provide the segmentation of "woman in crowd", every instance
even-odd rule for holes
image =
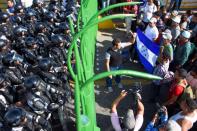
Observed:
[[[196,99],[197,97],[197,67],[193,67],[195,68],[191,68],[193,69],[189,72],[188,73],[186,77],[186,79],[188,83],[191,87],[195,96]]]
[[[182,130],[182,131],[186,131],[190,130],[193,126],[193,125],[197,120],[197,105],[195,101],[189,98],[186,98],[186,99],[180,102],[180,108],[183,110],[181,111],[170,118],[172,120],[176,121],[180,126]]]

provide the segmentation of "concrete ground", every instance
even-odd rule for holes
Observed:
[[[114,91],[111,93],[108,92],[106,87],[105,86],[105,79],[101,79],[103,80],[96,81],[95,86],[96,101],[97,123],[101,130],[102,131],[113,131],[111,124],[110,117],[110,111],[111,105],[114,99],[118,96],[121,91],[114,82],[113,87]],[[104,66],[105,52],[107,48],[111,46],[111,42],[113,38],[117,37],[121,39],[123,42],[127,41],[125,34],[124,28],[115,28],[117,29],[105,30],[101,30],[98,32],[97,43],[96,57],[95,66],[95,73],[99,73],[105,71]],[[142,83],[142,91],[141,96],[142,94],[143,103],[145,107],[144,121],[143,126],[140,130],[144,130],[147,124],[152,118],[153,114],[156,110],[155,103],[150,100],[154,97],[154,88],[150,85],[151,81],[143,79],[130,77],[123,76],[122,79],[122,83],[124,87],[126,90],[130,88],[132,88],[133,83],[137,81]],[[124,116],[124,114],[127,110],[129,108],[133,107],[132,95],[128,95],[120,104],[118,108],[118,113],[120,116]],[[123,69],[128,69],[140,71],[145,72],[145,71],[142,65],[138,63],[133,63],[128,60],[126,60],[123,66]]]

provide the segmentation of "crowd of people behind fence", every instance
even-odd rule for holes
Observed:
[[[15,131],[42,130],[51,131],[54,127],[58,125],[60,130],[68,130],[67,123],[70,119],[66,106],[70,102],[72,102],[72,93],[69,82],[70,78],[67,69],[67,52],[72,38],[68,21],[68,17],[69,15],[75,24],[79,5],[73,1],[64,1],[64,3],[60,2],[57,0],[51,0],[49,4],[45,5],[44,1],[40,0],[33,0],[33,6],[26,8],[20,3],[14,4],[12,0],[8,0],[8,5],[7,12],[1,12],[0,15],[0,131]]]
[[[106,71],[114,70],[118,70],[122,67],[123,61],[120,50],[126,46],[131,46],[130,57],[130,61],[139,61],[137,52],[134,47],[136,43],[135,39],[136,35],[137,29],[143,31],[146,37],[160,47],[160,52],[152,73],[164,79],[160,80],[153,80],[151,85],[154,89],[155,95],[151,100],[151,102],[157,103],[158,109],[150,123],[146,127],[145,131],[168,130],[175,130],[184,131],[192,129],[192,130],[196,130],[195,122],[197,121],[197,105],[196,101],[197,95],[197,32],[197,13],[191,10],[181,11],[180,10],[181,1],[171,0],[169,7],[166,7],[162,1],[154,0],[148,0],[143,2],[143,4],[130,6],[125,6],[118,11],[127,14],[135,14],[136,18],[127,17],[125,18],[126,28],[126,33],[127,38],[131,38],[129,42],[123,43],[119,38],[115,38],[112,42],[112,46],[107,50],[105,59]],[[116,131],[120,131],[126,129],[140,130],[143,123],[144,107],[139,92],[135,92],[134,95],[138,98],[137,103],[137,110],[135,114],[132,109],[128,109],[123,120],[120,120],[118,114],[117,107],[120,101],[127,96],[130,92],[123,90],[120,94],[114,101],[111,108],[111,122],[113,127]],[[113,92],[112,81],[112,76],[106,77],[106,85],[109,92]],[[116,76],[115,80],[119,88],[123,89],[120,76]],[[103,7],[109,6],[110,0],[103,0],[102,2]],[[116,9],[106,13],[105,15],[115,13]],[[131,0],[120,1],[123,2],[136,2]],[[110,2],[113,4],[114,0]]]

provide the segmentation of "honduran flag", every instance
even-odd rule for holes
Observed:
[[[136,49],[138,53],[139,58],[141,62],[145,68],[149,73],[152,73],[157,59],[160,51],[160,47],[155,43],[153,42],[145,36],[143,32],[139,29],[137,30],[137,34],[136,43],[137,41]]]

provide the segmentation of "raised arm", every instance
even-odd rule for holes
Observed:
[[[140,114],[140,115],[144,115],[144,106],[142,102],[140,101],[142,100],[138,100],[138,104],[137,115]]]
[[[123,90],[118,97],[114,100],[112,104],[111,111],[112,113],[117,112],[117,106],[118,106],[120,101],[124,98],[125,98],[125,97],[127,94],[128,93],[124,90]]]
[[[129,32],[131,33],[131,37],[129,41],[130,42],[123,43],[125,44],[121,46],[124,47],[122,48],[127,47],[134,44],[136,39],[137,34],[135,33]]]
[[[141,128],[143,124],[144,118],[143,119],[144,111],[144,106],[142,102],[141,103],[141,98],[140,94],[136,94],[138,95],[138,104],[137,102],[138,106],[137,104],[138,107],[137,108],[136,121],[134,129],[134,131],[139,131]]]

